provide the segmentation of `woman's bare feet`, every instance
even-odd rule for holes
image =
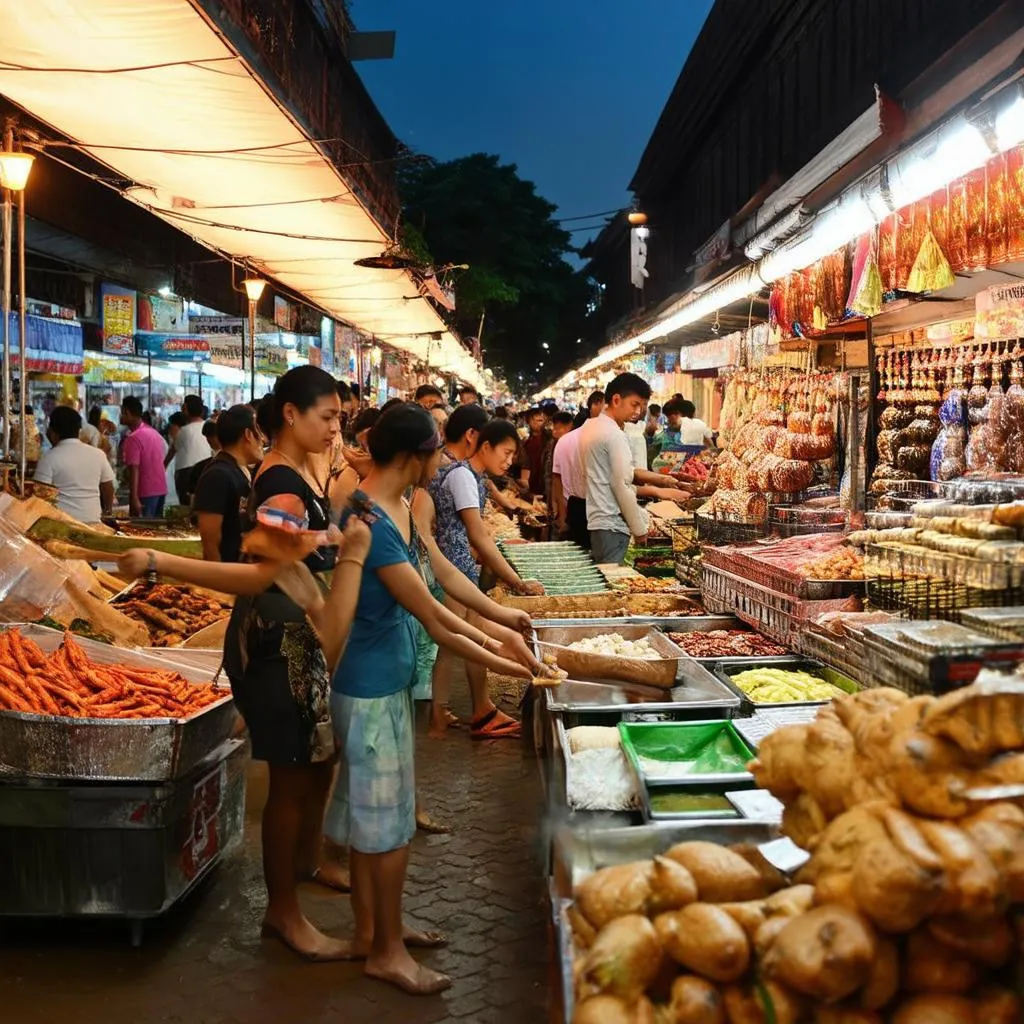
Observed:
[[[304,917],[287,921],[274,921],[269,916],[264,919],[261,929],[261,936],[277,939],[304,958],[312,962],[325,962],[348,961],[360,958],[352,941],[333,938],[325,935],[318,930]]]
[[[440,835],[451,833],[452,827],[436,822],[426,811],[416,810],[416,826],[418,830],[431,834]]]
[[[388,982],[413,995],[435,995],[448,989],[452,983],[451,978],[417,963],[403,948],[401,951],[386,957],[368,959],[364,970],[367,976]]]
[[[428,728],[428,737],[438,739],[446,738],[448,728],[461,728],[462,722],[450,709],[447,705],[431,703],[430,724]]]
[[[334,862],[328,860],[321,863],[308,877],[308,881],[318,884],[330,889],[343,893],[351,893],[351,878],[349,870]]]
[[[443,933],[435,931],[421,931],[404,924],[403,929],[403,941],[407,949],[438,949],[446,947],[449,939]],[[368,957],[372,942],[372,936],[357,936],[350,943],[353,958],[364,959]]]

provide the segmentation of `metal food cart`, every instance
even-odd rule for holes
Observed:
[[[95,916],[119,918],[130,922],[133,946],[141,943],[144,922],[165,912],[189,893],[242,838],[247,754],[247,741],[233,737],[238,720],[228,691],[222,698],[188,719],[78,719],[0,711],[0,917],[48,917]],[[177,665],[157,654],[126,651],[79,638],[78,642],[93,661],[149,667],[171,667],[193,684],[210,683],[210,673]],[[59,632],[32,625],[19,627],[46,652],[55,650],[64,639]]]

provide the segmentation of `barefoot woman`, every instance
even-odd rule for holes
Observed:
[[[385,411],[368,438],[374,466],[354,498],[371,523],[371,546],[365,564],[356,615],[342,659],[333,680],[332,715],[342,758],[327,824],[327,835],[350,848],[356,949],[367,954],[366,974],[392,983],[413,994],[432,994],[447,988],[451,980],[415,962],[406,947],[440,944],[440,937],[405,931],[402,919],[402,894],[409,858],[409,844],[416,831],[412,691],[416,669],[416,618],[423,624],[433,639],[458,655],[506,674],[529,678],[532,657],[510,629],[503,643],[455,616],[433,598],[418,571],[419,547],[415,523],[403,496],[408,488],[427,482],[440,464],[440,440],[430,414],[415,404],[400,404]]]

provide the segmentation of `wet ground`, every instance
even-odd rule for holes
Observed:
[[[265,1024],[405,1024],[463,1020],[477,1024],[543,1024],[551,1015],[550,943],[538,830],[541,806],[537,761],[524,744],[512,740],[472,743],[463,730],[443,741],[419,740],[420,792],[434,818],[454,826],[452,835],[416,837],[406,895],[407,916],[417,926],[444,930],[452,940],[448,949],[423,955],[424,962],[455,977],[453,989],[438,998],[414,999],[362,976],[356,965],[307,965],[276,943],[258,938],[264,898],[260,873],[258,825],[266,778],[259,764],[250,769],[245,843],[182,906],[147,928],[141,949],[131,949],[126,927],[113,923],[73,922],[0,923],[0,1021],[22,1024]],[[307,885],[302,898],[310,918],[331,934],[347,935],[352,919],[347,898]]]

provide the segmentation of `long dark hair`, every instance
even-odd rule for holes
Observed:
[[[277,379],[273,391],[273,402],[268,420],[273,435],[279,433],[284,423],[283,412],[285,404],[292,404],[302,413],[313,407],[321,398],[338,395],[337,383],[331,375],[319,367],[306,365],[293,368]]]

